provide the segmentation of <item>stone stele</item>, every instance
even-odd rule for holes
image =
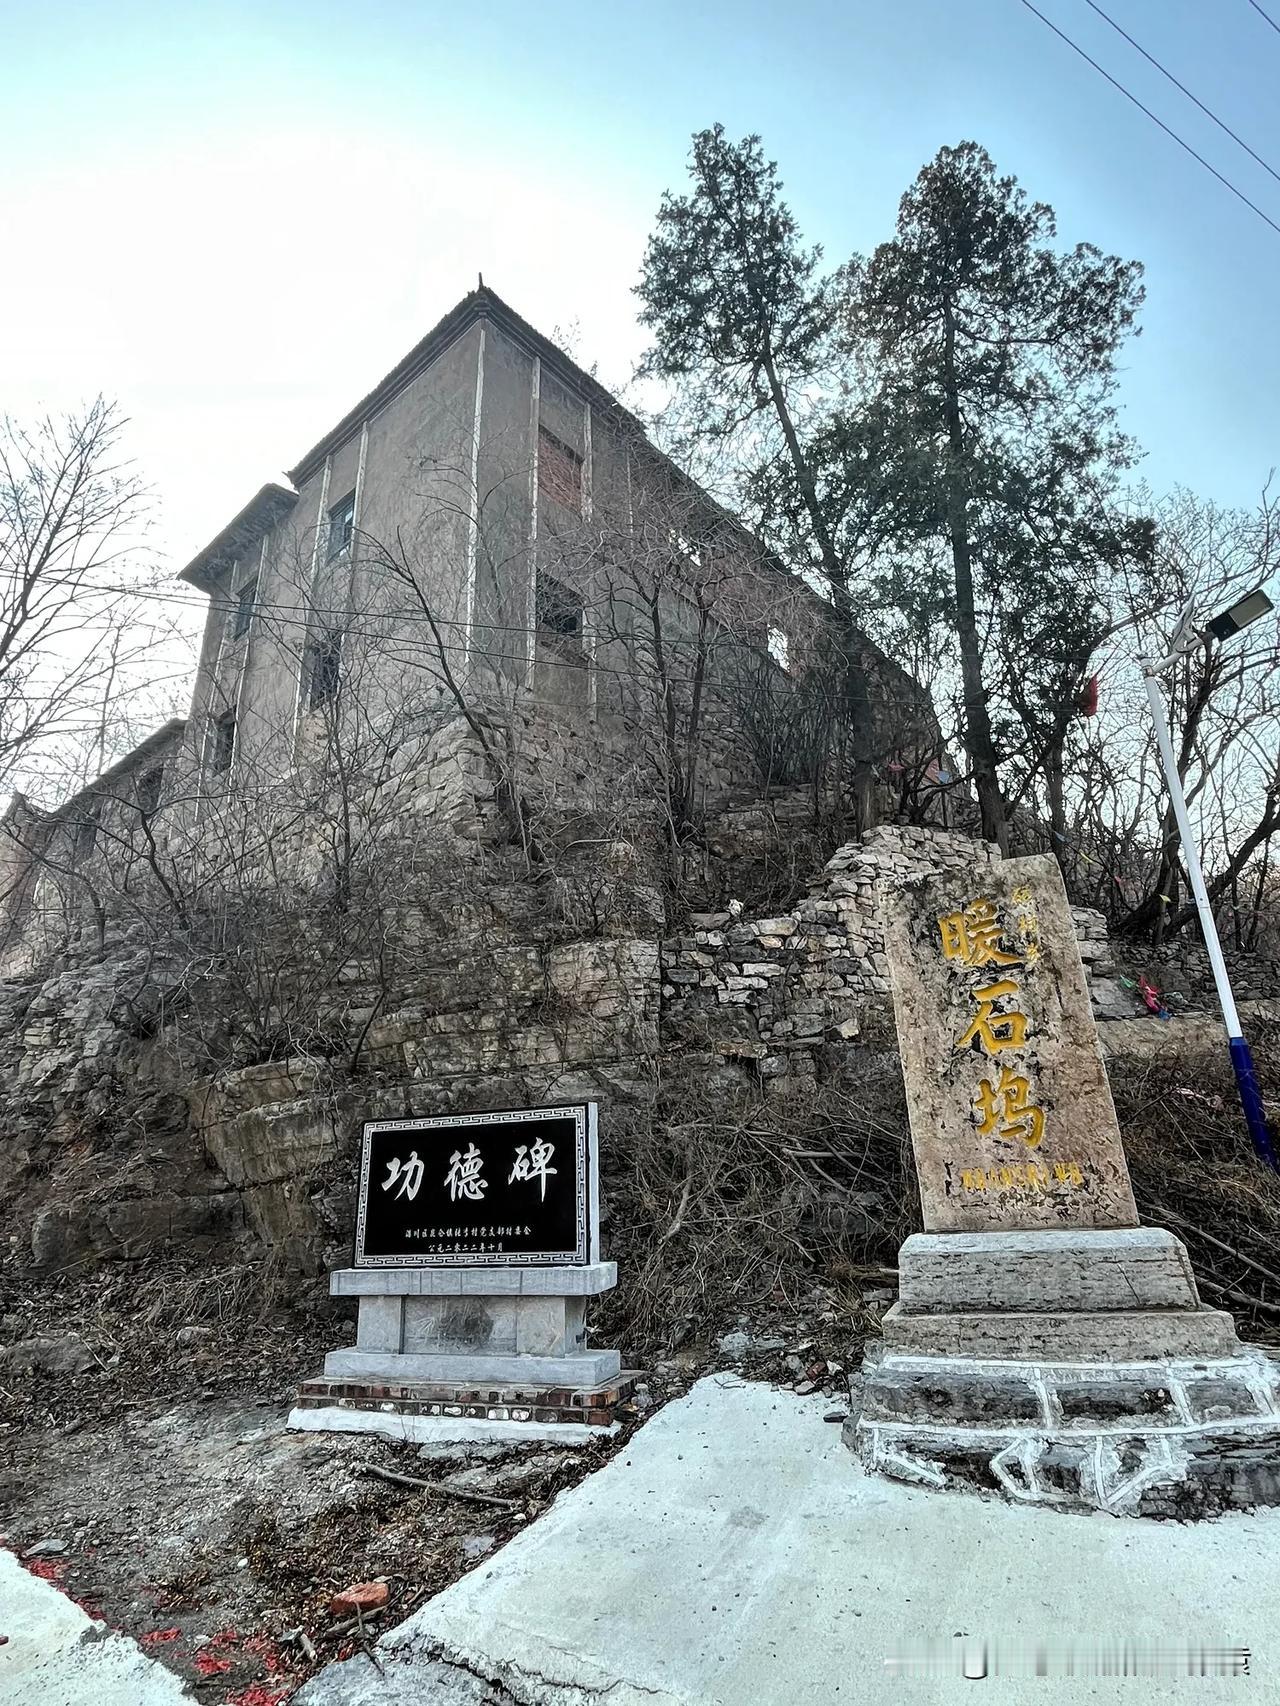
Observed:
[[[910,880],[883,894],[888,960],[925,1229],[936,1232],[1135,1227],[1136,1209],[1069,908],[1056,860],[1035,856]]]

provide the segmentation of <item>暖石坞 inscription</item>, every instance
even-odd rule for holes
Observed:
[[[980,873],[956,872],[912,880],[884,898],[887,949],[925,1227],[930,1230],[1031,1229],[1043,1226],[1136,1226],[1133,1198],[1068,904],[1055,860],[1037,857],[995,863]]]

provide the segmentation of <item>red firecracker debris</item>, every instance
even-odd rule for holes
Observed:
[[[59,1586],[67,1566],[65,1562],[48,1558],[36,1558],[24,1562],[24,1566],[32,1575]]]
[[[243,1644],[244,1651],[251,1654],[257,1658],[269,1675],[274,1676],[286,1669],[285,1660],[276,1643],[267,1635],[256,1635],[246,1639]]]
[[[143,1634],[140,1638],[140,1645],[147,1646],[171,1642],[180,1638],[182,1632],[177,1626],[164,1629],[151,1631]]]
[[[385,1605],[389,1597],[389,1586],[384,1582],[374,1581],[354,1584],[334,1595],[330,1602],[330,1613],[336,1617],[368,1613]]]
[[[233,1661],[228,1658],[218,1657],[204,1649],[196,1657],[194,1661],[194,1667],[199,1674],[206,1677],[225,1673],[231,1669]]]
[[[255,1682],[242,1691],[225,1697],[225,1706],[281,1706],[294,1690],[288,1687],[281,1689],[270,1688]]]

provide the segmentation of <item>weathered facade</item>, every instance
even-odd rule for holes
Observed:
[[[566,355],[482,286],[467,297],[290,471],[294,489],[268,485],[184,570],[182,577],[209,594],[210,607],[189,724],[189,761],[197,795],[285,774],[331,738],[340,693],[360,708],[338,722],[343,743],[410,736],[458,714],[460,699],[505,709],[524,698],[626,731],[654,712],[654,693],[679,700],[685,721],[700,690],[699,741],[749,781],[751,758],[736,719],[709,701],[737,675],[781,672],[819,616],[819,602],[732,518],[649,443],[638,421]],[[910,679],[866,642],[864,652],[883,722],[905,706],[916,745],[936,732],[928,705]]]

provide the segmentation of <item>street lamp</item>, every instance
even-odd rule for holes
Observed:
[[[1218,641],[1226,640],[1274,608],[1270,597],[1259,587],[1208,622],[1203,631],[1197,628],[1194,605],[1189,605],[1180,619],[1165,657],[1157,660],[1141,659],[1140,663],[1187,872],[1213,974],[1228,1039],[1228,1045],[1250,1136],[1258,1157],[1278,1171],[1280,1166],[1268,1131],[1251,1052],[1240,1023],[1190,822],[1158,681],[1204,634]]]

